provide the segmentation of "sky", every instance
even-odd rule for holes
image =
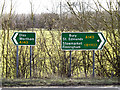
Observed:
[[[27,14],[31,13],[30,5],[30,1],[33,3],[33,12],[37,14],[43,13],[54,12],[59,12],[59,8],[57,7],[60,7],[59,4],[61,1],[63,5],[64,3],[65,5],[66,1],[70,1],[75,2],[79,1],[89,3],[87,2],[91,3],[92,6],[93,4],[92,8],[93,6],[94,8],[93,1],[93,0],[16,0],[12,0],[13,3],[13,12],[17,14],[24,14],[22,13]],[[6,2],[5,9],[4,13],[9,13],[10,9],[10,2],[11,0],[5,0]],[[106,6],[106,1],[108,1],[110,0],[99,0],[105,8],[107,5]],[[2,5],[4,0],[0,0],[0,6],[3,6]],[[116,0],[111,0],[111,1],[115,1]],[[0,7],[0,11],[1,11],[1,7]],[[95,0],[96,1],[98,0]]]
[[[30,2],[31,1],[33,5],[33,9],[34,13],[50,12],[57,6],[58,6],[58,2],[62,1],[60,0],[12,0],[13,3],[13,8],[14,6],[13,10],[14,12],[19,14],[26,13],[24,14],[31,13]],[[5,11],[5,12],[9,13],[10,9],[10,2],[11,0],[6,0]],[[2,6],[4,0],[1,1],[1,0],[0,1],[0,6]]]

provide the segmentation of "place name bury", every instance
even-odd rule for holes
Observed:
[[[77,37],[77,35],[73,35],[69,34],[69,37]]]
[[[81,41],[84,39],[82,38],[77,38],[77,35],[73,34],[74,35],[70,34],[69,33],[69,37],[68,40],[71,41],[73,40],[78,41],[76,40]]]

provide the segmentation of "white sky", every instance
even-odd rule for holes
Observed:
[[[33,3],[33,9],[34,13],[39,13],[39,14],[43,12],[50,12],[54,11],[55,12],[59,10],[57,7],[59,6],[59,2],[65,3],[65,1],[77,1],[75,2],[80,1],[88,3],[88,1],[89,1],[91,4],[93,0],[16,0],[12,0],[13,4],[14,8],[13,11],[17,14],[23,14],[23,13],[27,14],[31,12],[30,5],[30,1],[34,2]],[[11,0],[6,0],[5,12],[4,10],[5,13],[9,13],[10,9],[10,2]],[[108,0],[100,0],[98,1],[102,2],[102,5],[106,7],[107,5],[106,6],[106,1],[110,1]],[[0,10],[1,12],[1,7],[4,0],[0,0]],[[115,0],[110,0],[113,1],[117,1]],[[96,0],[94,0],[96,1],[98,0]]]

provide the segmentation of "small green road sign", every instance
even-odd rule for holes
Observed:
[[[33,32],[15,32],[12,37],[13,38],[11,38],[14,44],[17,45],[25,45],[23,46],[27,45],[31,45],[31,46],[36,44],[36,34]]]
[[[66,33],[65,31],[63,34],[62,32],[61,39],[61,49],[64,50],[95,50],[102,49],[106,42],[106,40],[102,33],[100,32],[77,32],[79,33],[75,32],[68,32]]]

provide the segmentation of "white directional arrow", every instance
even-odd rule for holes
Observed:
[[[101,40],[100,46],[99,44],[98,49],[102,49],[101,48],[105,41],[104,40],[104,39],[100,33],[98,33],[99,36]]]
[[[14,41],[17,45],[18,43],[17,41],[16,38],[18,34],[17,32],[13,38]]]

